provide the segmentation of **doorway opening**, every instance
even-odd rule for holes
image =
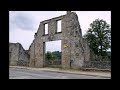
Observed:
[[[48,67],[59,67],[60,69],[61,65],[62,58],[61,45],[61,40],[55,40],[57,41],[53,41],[45,42],[45,50],[44,48],[45,52],[44,51],[45,55],[44,53],[45,57],[45,59],[44,57],[45,61],[45,66]]]

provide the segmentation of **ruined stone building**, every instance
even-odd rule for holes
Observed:
[[[10,56],[10,65],[17,65],[17,61],[22,60],[25,62],[29,63],[29,66],[32,67],[44,67],[46,63],[45,62],[45,42],[59,40],[63,41],[61,43],[62,48],[61,46],[62,58],[61,62],[62,64],[62,68],[72,68],[76,69],[80,68],[84,65],[84,61],[89,61],[90,59],[90,50],[86,40],[85,41],[82,37],[82,32],[80,27],[80,23],[79,23],[77,14],[74,12],[66,11],[68,12],[64,15],[47,20],[40,22],[40,24],[37,33],[35,33],[35,37],[31,45],[30,46],[28,51],[25,51],[20,44],[10,44],[10,52],[9,50]],[[61,21],[61,32],[57,32],[57,23],[60,19]],[[48,34],[45,34],[45,25],[48,24]]]
[[[29,54],[28,56],[27,50],[26,52],[20,43],[9,43],[9,63],[10,65],[14,65],[27,66],[29,65]]]

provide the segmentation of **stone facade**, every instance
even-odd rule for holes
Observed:
[[[20,60],[18,59],[22,59],[28,61],[29,61],[29,66],[32,67],[44,67],[45,65],[45,42],[51,41],[60,40],[62,41],[61,46],[62,55],[62,59],[61,63],[62,68],[70,68],[77,69],[81,68],[84,64],[84,61],[89,61],[90,59],[90,50],[86,40],[85,41],[82,37],[82,33],[78,19],[78,17],[76,13],[74,12],[67,11],[67,14],[47,20],[40,22],[40,24],[37,33],[35,33],[35,37],[27,52],[28,54],[25,54],[23,59],[23,56],[20,57],[19,54],[20,54],[19,51],[24,52],[26,51],[24,50],[20,50],[19,47],[20,45],[18,44],[10,45],[10,49],[14,50],[9,52],[15,53],[10,56],[10,60],[11,64],[17,65],[16,64],[16,62]],[[57,32],[57,21],[58,21],[61,20],[61,32]],[[45,33],[45,24],[48,24],[48,33],[46,36]],[[30,57],[31,58],[27,58],[29,54]],[[12,62],[13,61],[15,62]]]
[[[44,67],[45,65],[45,53],[44,55],[45,47],[45,42],[50,41],[58,40],[62,40],[62,67],[65,68],[72,68],[76,69],[82,67],[84,63],[84,60],[89,61],[90,56],[89,53],[90,53],[89,48],[87,45],[87,42],[84,41],[82,37],[82,33],[78,19],[78,17],[76,13],[68,11],[67,14],[59,17],[57,17],[41,22],[40,23],[37,33],[35,34],[35,38],[29,49],[30,59],[30,66],[40,67]],[[61,24],[62,27],[60,28],[62,29],[61,32],[57,33],[57,21],[59,21],[60,19],[62,23]],[[48,33],[46,36],[45,33],[45,24],[48,24]]]
[[[9,43],[9,63],[10,65],[14,65],[27,66],[29,62],[29,55],[28,54],[24,49],[21,44],[17,43]]]

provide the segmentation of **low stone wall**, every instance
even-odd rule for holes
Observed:
[[[29,66],[29,62],[23,60],[19,60],[18,62],[17,60],[17,66]]]
[[[29,60],[29,56],[28,51],[24,50],[24,49],[20,43],[9,43],[9,65],[14,66],[28,66]]]
[[[47,60],[45,61],[46,65],[61,65],[61,60],[49,60],[51,61]]]
[[[13,66],[17,66],[17,60],[9,60],[9,65]]]
[[[44,67],[46,67],[57,68],[61,68],[61,60],[46,60],[45,63]]]
[[[111,69],[111,61],[84,61],[84,65],[83,68],[92,68],[105,69]]]

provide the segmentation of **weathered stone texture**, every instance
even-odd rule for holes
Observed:
[[[93,68],[106,69],[111,69],[111,61],[85,61],[84,64],[83,68]]]
[[[9,43],[9,64],[12,65],[17,65],[24,66],[28,66],[29,62],[29,56],[27,52],[28,51],[25,51],[21,44],[17,43]]]
[[[29,52],[30,58],[29,66],[32,67],[34,66],[35,62],[34,57],[35,59],[34,50],[34,41],[33,41],[29,48]]]
[[[70,67],[70,60],[72,60],[71,67],[72,68],[77,69],[83,66],[84,58],[84,52],[82,52],[83,48],[81,44],[82,44],[82,37],[81,39],[82,35],[81,33],[80,29],[81,30],[79,25],[78,18],[76,14],[77,13],[69,13],[69,15],[68,13],[64,19],[65,22],[64,23],[65,25],[63,26],[64,30],[63,34],[64,40],[70,41],[66,43],[70,46],[69,47],[66,51],[64,55],[64,51],[62,52],[63,58],[67,51],[67,55],[68,53],[70,58],[66,58],[68,59],[65,61],[69,61],[68,64]],[[66,59],[62,59],[63,61]]]
[[[18,63],[17,64],[21,66],[28,66],[29,64],[29,56],[27,50],[26,52],[20,43],[19,45],[19,53],[18,57],[19,55],[18,59]]]
[[[45,49],[45,45],[44,43],[48,41],[61,40],[62,40],[62,67],[65,68],[70,68],[71,65],[71,68],[77,68],[75,69],[82,67],[84,63],[84,60],[88,61],[89,59],[89,47],[88,47],[86,42],[84,40],[83,42],[82,33],[78,19],[78,17],[76,13],[68,11],[67,14],[62,16],[53,18],[48,20],[42,21],[40,24],[33,43],[32,42],[31,46],[29,50],[30,54],[30,63],[31,67],[33,65],[36,67],[44,67],[45,65],[45,57],[44,53]],[[57,33],[57,21],[60,20],[61,20],[61,26],[62,24],[61,30],[62,28],[61,33]],[[45,33],[45,24],[48,24],[48,33],[47,35],[43,34]],[[72,61],[72,63],[69,62]]]
[[[20,60],[29,61],[29,66],[32,67],[44,67],[45,65],[45,42],[58,40],[62,40],[61,47],[62,55],[62,59],[61,64],[62,62],[62,68],[72,68],[77,69],[81,68],[84,64],[84,61],[89,61],[90,57],[90,50],[86,40],[83,40],[82,35],[82,33],[78,19],[78,18],[77,14],[73,12],[67,11],[67,13],[68,14],[64,15],[40,22],[40,24],[37,33],[35,33],[35,37],[27,52],[27,54],[26,55],[24,50],[19,48],[19,46],[21,47],[21,45],[17,45],[16,44],[12,45],[10,45],[10,53],[11,51],[10,57],[10,61],[12,65],[13,61],[14,61],[15,65],[16,63],[20,58]],[[58,21],[61,20],[61,32],[58,33],[57,30],[57,21]],[[45,33],[45,24],[48,24],[48,33],[46,36]],[[30,59],[26,56],[29,55],[30,55]],[[11,50],[12,47],[12,52]]]
[[[84,53],[85,57],[84,55],[85,59],[85,61],[90,61],[90,53],[92,54],[94,52],[90,52],[90,50],[88,43],[86,39],[83,39],[83,41]]]
[[[19,44],[18,43],[14,44],[15,43],[9,43],[9,64],[12,65],[17,65],[17,63],[19,56]]]

